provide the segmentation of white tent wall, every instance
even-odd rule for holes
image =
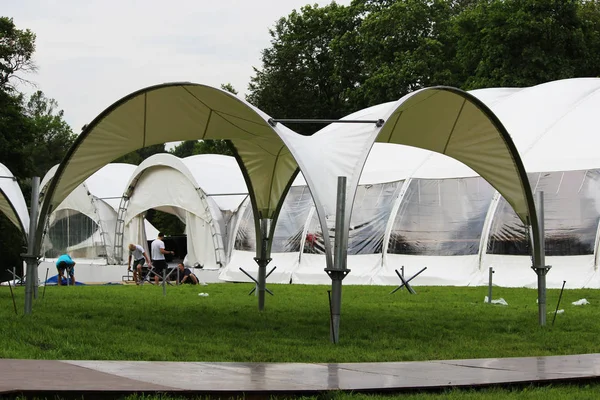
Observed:
[[[212,224],[213,218],[210,212],[209,206],[201,189],[196,189],[187,176],[174,168],[167,166],[157,165],[147,169],[139,178],[131,195],[125,216],[125,226],[133,218],[151,208],[175,207],[185,211],[174,211],[186,224],[186,232],[194,234],[187,236],[188,254],[187,262],[191,264],[199,263],[207,268],[215,269],[220,267],[216,260],[224,259],[224,254],[222,249],[215,248],[213,241],[213,234],[219,230],[218,225]],[[221,252],[218,257],[216,252]],[[191,223],[195,226],[187,226]]]
[[[148,240],[151,240],[157,237],[158,232],[150,237],[148,237],[145,227],[145,223],[146,221],[143,214],[137,214],[134,218],[130,219],[124,230],[124,239],[125,239],[123,244],[125,247],[123,254],[126,261],[129,253],[127,247],[129,243],[137,244],[143,247],[146,254],[150,259],[150,250],[148,244]]]
[[[187,236],[187,262],[192,266],[198,263],[202,266],[208,269],[219,269],[221,266],[221,259],[217,260],[217,253],[222,256],[222,250],[215,247],[213,230],[209,221],[207,221],[190,212],[186,212],[186,228],[185,232]]]
[[[102,203],[93,199],[84,183],[80,185],[72,191],[49,217],[44,243],[42,256],[52,258],[56,257],[67,252],[71,249],[73,257],[98,258],[107,259],[107,250],[103,240],[106,235],[100,222],[100,217],[96,205]]]

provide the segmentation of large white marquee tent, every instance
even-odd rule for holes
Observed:
[[[269,282],[329,283],[323,268],[331,263],[330,245],[334,235],[335,178],[341,174],[349,177],[348,204],[355,203],[350,219],[348,267],[352,270],[344,282],[362,284],[397,284],[394,270],[404,266],[407,274],[428,268],[415,282],[421,284],[482,285],[489,266],[496,267],[495,283],[511,286],[535,286],[536,276],[530,269],[532,262],[523,223],[531,217],[531,201],[518,177],[524,172],[497,140],[498,121],[505,127],[522,157],[532,188],[545,191],[548,264],[554,266],[548,276],[549,286],[558,286],[568,273],[568,287],[598,287],[597,266],[599,209],[597,139],[595,133],[599,78],[557,81],[525,89],[487,89],[470,92],[470,97],[445,88],[418,91],[396,102],[375,106],[347,117],[355,119],[385,119],[385,125],[330,125],[311,137],[301,137],[257,111],[239,108],[239,100],[217,90],[195,85],[182,86],[188,93],[178,91],[178,86],[168,86],[134,95],[107,110],[89,133],[123,135],[127,147],[97,152],[101,138],[91,139],[69,156],[74,166],[65,168],[45,207],[57,204],[88,174],[107,161],[138,146],[127,138],[141,134],[146,146],[160,140],[160,130],[167,126],[167,120],[175,124],[192,120],[191,114],[204,115],[201,108],[191,111],[187,96],[190,92],[208,108],[203,138],[229,138],[233,141],[246,183],[250,182],[249,198],[238,212],[239,220],[228,225],[222,249],[235,240],[233,253],[221,275],[224,280],[246,280],[239,267],[256,274],[255,254],[260,257],[258,219],[279,215],[279,222],[271,228],[271,266],[278,266]],[[278,198],[294,176],[294,164],[288,149],[293,153],[307,180],[297,179],[282,203]],[[163,106],[166,120],[137,118],[139,109],[146,110],[152,97],[155,114]],[[188,139],[199,131],[198,125],[191,123],[189,132],[170,139]],[[406,144],[434,151],[399,145],[373,145],[374,141]],[[263,141],[258,144],[243,136],[251,131]],[[279,139],[266,133],[269,124]],[[211,198],[209,190],[203,187],[204,198]],[[462,160],[469,167],[439,153]],[[187,174],[181,166],[176,168],[178,174]],[[200,178],[191,173],[199,188]],[[360,159],[368,159],[364,169]],[[232,187],[230,194],[242,189]],[[230,134],[233,125],[238,133]]]
[[[428,267],[414,282],[421,284],[476,285],[487,283],[488,267],[495,268],[494,283],[507,286],[536,286],[536,276],[531,270],[531,252],[525,228],[513,210],[496,190],[467,166],[438,153],[405,146],[384,146],[375,144],[363,171],[352,214],[348,263],[352,271],[343,282],[366,284],[392,284],[398,282],[394,270],[404,266],[408,275]],[[558,81],[523,89],[509,88],[475,90],[471,92],[493,111],[510,133],[523,159],[532,189],[544,192],[547,264],[554,266],[547,278],[549,286],[559,287],[565,279],[568,287],[600,287],[597,271],[598,267],[600,202],[600,158],[596,154],[600,139],[596,132],[599,118],[596,111],[600,106],[600,79],[589,78]],[[322,233],[315,217],[310,198],[302,187],[293,187],[284,204],[282,216],[289,212],[294,218],[281,217],[275,236],[276,243],[280,232],[295,232],[284,240],[285,246],[274,245],[273,264],[278,270],[269,279],[274,282],[327,283],[330,279],[321,271],[324,263],[323,248]],[[249,256],[254,241],[245,239],[252,230],[240,229],[232,261],[220,276],[226,280],[246,280],[237,268],[256,270]],[[243,221],[252,221],[249,209]]]

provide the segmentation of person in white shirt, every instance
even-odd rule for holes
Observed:
[[[128,267],[128,271],[133,270],[133,278],[136,284],[140,284],[142,276],[142,268],[145,261],[150,267],[151,263],[145,251],[142,246],[136,244],[130,243],[128,247],[129,249]],[[133,265],[131,265],[132,257],[133,259]]]
[[[159,284],[159,275],[162,275],[163,270],[167,269],[167,263],[164,256],[166,254],[170,254],[174,255],[174,251],[166,251],[165,246],[163,241],[164,235],[163,233],[159,233],[157,238],[151,244],[151,252],[152,264],[154,268],[154,274],[155,284]]]

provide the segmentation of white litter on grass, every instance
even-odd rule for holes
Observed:
[[[204,297],[208,297],[210,295],[207,293],[199,293],[198,296]]]
[[[493,304],[498,304],[506,306],[509,304],[502,298],[499,299],[492,299],[491,302]],[[484,303],[488,303],[488,296],[485,296],[484,299]]]
[[[574,302],[572,302],[572,305],[578,306],[581,305],[585,305],[590,304],[588,300],[584,298]]]
[[[556,312],[556,314],[560,314],[564,313],[564,309],[560,309],[557,311]],[[555,312],[555,311],[549,311],[548,314],[554,314]]]

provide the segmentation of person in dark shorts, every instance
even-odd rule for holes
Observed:
[[[133,269],[133,279],[136,284],[140,284],[142,277],[142,268],[145,262],[150,266],[151,262],[142,246],[136,244],[130,243],[128,247],[129,251],[128,266],[128,270]],[[131,262],[133,258],[133,266]]]
[[[179,284],[191,284],[195,285],[198,284],[198,279],[195,274],[192,273],[190,269],[185,267],[184,264],[180,263],[179,265],[178,263],[179,275]]]
[[[151,253],[152,265],[154,268],[154,276],[155,284],[159,284],[159,276],[162,276],[163,271],[168,267],[167,263],[165,259],[165,254],[174,254],[174,251],[165,251],[165,246],[163,241],[164,235],[163,233],[159,232],[158,237],[151,244]]]
[[[62,280],[66,272],[68,274],[71,281],[71,285],[75,285],[76,283],[74,272],[75,262],[68,254],[64,254],[59,257],[56,262],[56,266],[58,273],[57,280],[58,286],[62,286]]]

